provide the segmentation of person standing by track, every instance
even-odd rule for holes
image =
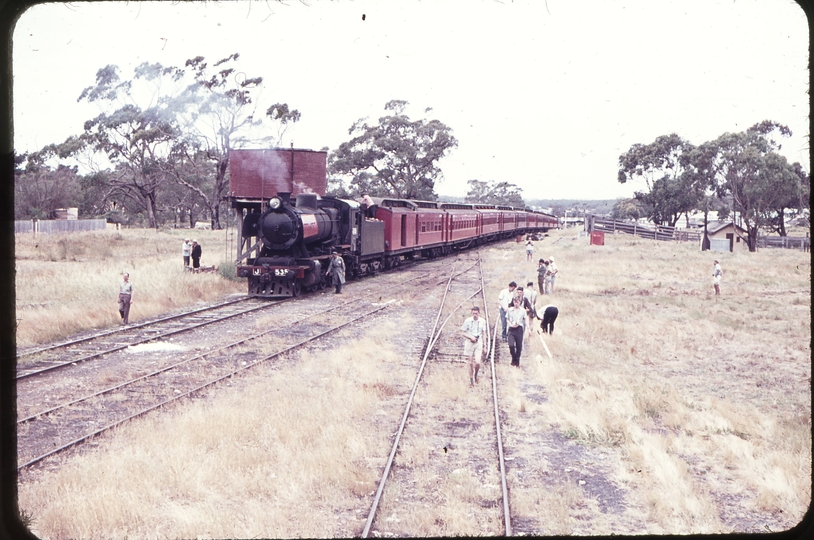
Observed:
[[[558,269],[554,261],[554,257],[549,257],[548,262],[546,274],[546,294],[552,294],[554,293],[556,277],[558,272]]]
[[[529,280],[523,294],[524,299],[528,301],[531,311],[530,316],[530,320],[536,317],[536,304],[538,293],[534,289],[534,283]]]
[[[512,358],[511,365],[518,367],[520,366],[520,358],[522,351],[525,330],[526,312],[523,307],[521,298],[515,297],[512,304],[507,311],[506,317],[508,326],[508,344],[511,357]]]
[[[196,240],[193,240],[192,243],[191,256],[194,270],[200,267],[200,259],[202,255],[202,249],[200,244],[198,244]]]
[[[538,290],[540,295],[546,294],[545,282],[545,278],[547,270],[547,262],[543,259],[539,259],[538,263],[537,274],[538,286]]]
[[[500,317],[502,324],[502,339],[505,343],[507,340],[507,325],[506,314],[511,304],[515,288],[517,287],[516,283],[513,281],[509,283],[508,288],[501,291],[498,300]]]
[[[333,283],[335,286],[335,294],[341,294],[342,285],[345,281],[345,275],[346,269],[344,261],[337,251],[332,251],[332,258],[325,275],[331,275]]]
[[[487,334],[486,321],[479,318],[479,307],[475,306],[471,308],[471,316],[466,319],[461,329],[462,334],[464,338],[464,350],[463,354],[468,362],[470,381],[470,386],[473,386],[479,382],[478,374],[483,354],[483,337]]]
[[[189,239],[185,239],[182,245],[182,253],[184,264],[184,269],[188,268],[190,264],[191,245]]]
[[[125,272],[122,277],[123,280],[120,284],[118,298],[118,308],[123,324],[125,325],[129,323],[129,315],[130,307],[133,302],[133,284],[129,280],[129,273]]]

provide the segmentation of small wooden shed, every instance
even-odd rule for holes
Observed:
[[[732,222],[710,222],[707,226],[708,237],[710,240],[710,249],[714,251],[726,251],[733,252],[736,250],[743,250],[748,251],[747,234],[746,230]]]

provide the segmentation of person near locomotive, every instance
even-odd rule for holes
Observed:
[[[522,351],[526,320],[526,312],[522,305],[522,299],[519,297],[515,297],[507,311],[506,316],[508,327],[508,345],[510,354],[512,359],[511,365],[519,367],[520,363],[520,358]]]
[[[525,249],[527,257],[529,261],[533,260],[533,241],[529,238],[528,238],[525,245]]]
[[[478,374],[483,354],[483,339],[487,334],[486,320],[479,318],[479,307],[475,306],[471,308],[471,316],[466,319],[461,329],[462,334],[464,337],[464,350],[463,355],[467,359],[471,386],[479,382]]]
[[[192,247],[189,239],[185,239],[182,246],[182,253],[184,264],[184,268],[189,267],[190,263],[190,256]]]
[[[547,270],[547,261],[543,259],[539,259],[538,263],[537,274],[538,286],[539,294],[546,294],[545,283],[545,277]]]
[[[546,277],[546,294],[553,294],[555,286],[555,282],[558,270],[553,257],[549,257],[547,266]]]
[[[202,253],[202,249],[200,244],[198,244],[196,240],[193,240],[192,243],[191,255],[193,266],[193,268],[200,268],[200,260]]]
[[[364,212],[364,216],[369,219],[375,219],[375,210],[376,212],[375,204],[369,194],[366,193],[362,195],[362,201],[361,205]]]
[[[133,284],[129,280],[129,273],[125,272],[122,277],[123,281],[119,284],[118,305],[118,309],[122,320],[122,324],[129,324],[129,315],[130,307],[133,302]]]
[[[345,281],[345,275],[346,269],[344,261],[338,252],[334,251],[332,254],[332,258],[325,275],[331,275],[333,283],[336,287],[335,292],[337,294],[341,294],[342,285]]]
[[[501,291],[498,300],[500,317],[502,324],[502,340],[507,342],[507,325],[506,314],[514,294],[514,291],[517,287],[516,283],[513,281],[509,283],[508,288]]]
[[[714,260],[713,279],[713,284],[716,296],[720,296],[720,284],[722,277],[722,270],[718,260]]]
[[[558,308],[550,303],[542,308],[543,315],[541,325],[542,330],[544,333],[553,334],[554,327],[554,323],[558,316]]]

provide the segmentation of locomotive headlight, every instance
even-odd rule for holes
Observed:
[[[270,208],[275,210],[279,208],[281,206],[282,202],[280,198],[276,197],[270,199],[269,204]]]

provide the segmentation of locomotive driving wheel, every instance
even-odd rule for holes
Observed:
[[[300,295],[301,291],[301,283],[299,280],[295,280],[293,284],[291,289],[292,291],[292,297],[296,297]]]

